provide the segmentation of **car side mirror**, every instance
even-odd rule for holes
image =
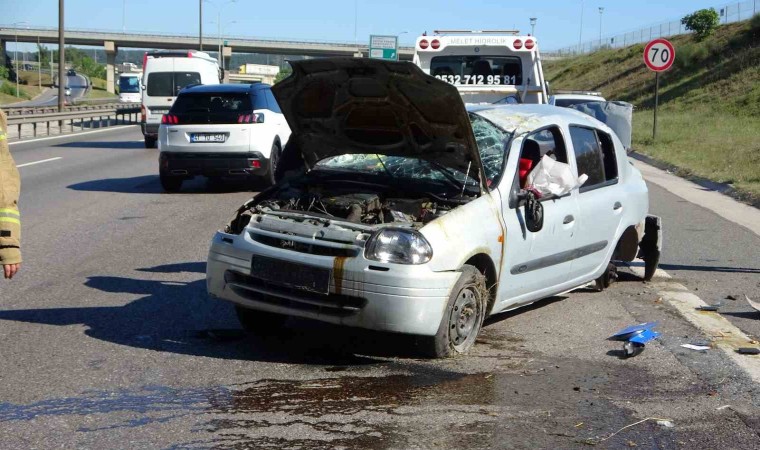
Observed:
[[[518,201],[522,202],[524,197],[524,213],[526,228],[530,231],[535,233],[539,231],[543,228],[544,216],[543,206],[534,193],[529,191],[524,191],[518,194]]]

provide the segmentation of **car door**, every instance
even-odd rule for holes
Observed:
[[[577,234],[578,254],[571,267],[571,278],[580,281],[592,277],[606,265],[616,244],[617,231],[620,225],[625,202],[621,186],[618,182],[619,169],[612,137],[604,131],[584,126],[570,125],[569,130],[577,175],[587,174],[588,179],[580,188],[576,189],[579,212]]]
[[[520,176],[517,171],[519,158],[525,156],[526,149],[537,144],[540,149],[540,156],[548,155],[560,162],[567,163],[567,154],[562,131],[558,126],[551,126],[527,135],[524,139],[515,141],[510,152],[508,167],[511,173],[509,179],[500,184],[499,189],[502,201],[502,212],[506,228],[505,251],[500,278],[497,309],[506,309],[536,300],[560,291],[560,287],[567,281],[572,262],[572,255],[576,244],[575,235],[577,227],[576,218],[578,214],[576,199],[577,194],[572,192],[560,198],[541,200],[544,211],[544,221],[543,228],[535,233],[526,228],[524,209],[515,199],[520,187]]]

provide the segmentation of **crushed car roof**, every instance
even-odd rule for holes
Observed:
[[[576,124],[599,128],[607,131],[611,131],[607,125],[588,115],[572,109],[541,104],[519,104],[517,105],[468,105],[467,110],[487,119],[506,131],[518,135],[530,132],[539,128],[553,124]]]

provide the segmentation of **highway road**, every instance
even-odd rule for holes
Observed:
[[[14,103],[13,106],[46,106],[57,105],[58,101],[58,89],[56,88],[46,90],[38,97],[32,100],[22,102]],[[87,87],[87,81],[84,76],[77,74],[78,75],[66,76],[66,86],[71,87],[71,94],[68,99],[68,101],[83,97],[86,93]]]
[[[584,288],[489,320],[472,354],[442,362],[416,358],[410,338],[346,330],[294,319],[279,334],[265,337],[243,336],[230,305],[207,300],[204,281],[205,259],[210,237],[252,193],[245,185],[229,185],[210,192],[201,179],[186,183],[181,194],[163,194],[157,177],[157,151],[144,148],[138,127],[131,126],[56,139],[12,144],[11,150],[22,176],[23,270],[10,282],[0,281],[0,446],[4,448],[445,448],[581,448],[592,444],[602,448],[760,448],[760,384],[760,375],[741,368],[721,350],[692,351],[680,345],[709,339],[660,295],[672,282],[660,276],[647,285],[625,268],[619,282],[600,294]],[[705,300],[746,294],[759,297],[758,235],[652,184],[651,208],[664,217],[667,238],[662,267],[680,283]],[[634,359],[619,359],[620,345],[605,339],[623,326],[657,319],[662,336]],[[760,319],[738,300],[729,301],[728,318],[746,332],[757,336]]]

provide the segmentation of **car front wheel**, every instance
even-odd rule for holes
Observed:
[[[484,275],[473,266],[465,265],[462,269],[461,275],[451,292],[444,316],[440,324],[436,335],[423,338],[423,352],[428,356],[436,358],[443,358],[465,353],[474,345],[484,320],[488,301],[488,292]]]

